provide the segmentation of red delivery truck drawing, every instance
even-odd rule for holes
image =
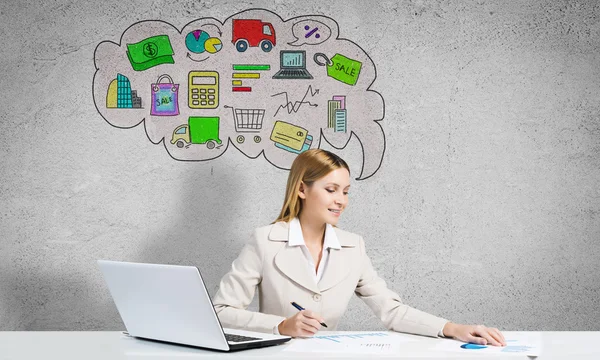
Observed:
[[[255,47],[259,46],[265,52],[271,51],[272,47],[276,45],[276,37],[274,29],[271,23],[253,19],[233,19],[233,37],[232,42],[235,46],[238,52],[244,52],[250,47]]]

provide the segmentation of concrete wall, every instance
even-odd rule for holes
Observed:
[[[463,323],[480,323],[506,330],[600,330],[600,92],[600,8],[595,1],[327,1],[58,1],[3,2],[0,6],[0,78],[2,101],[0,108],[0,330],[115,330],[124,328],[94,260],[102,259],[199,265],[212,294],[254,227],[272,222],[280,209],[287,175],[263,159],[250,160],[238,151],[229,151],[215,160],[204,162],[173,161],[162,145],[152,145],[141,126],[125,130],[110,126],[97,112],[91,95],[95,47],[103,40],[118,42],[124,30],[138,20],[164,20],[179,28],[201,16],[223,20],[247,8],[265,8],[286,19],[301,15],[322,14],[339,22],[340,36],[354,41],[371,56],[379,74],[373,86],[385,98],[386,110],[383,126],[387,145],[380,171],[367,180],[353,181],[350,205],[339,227],[364,235],[374,266],[409,305]],[[355,299],[342,322],[342,330],[382,329],[380,323],[360,300]],[[355,170],[363,166],[360,144],[354,139],[339,153]]]

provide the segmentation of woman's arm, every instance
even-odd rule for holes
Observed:
[[[399,296],[388,288],[384,280],[377,275],[365,250],[364,240],[360,237],[359,245],[361,253],[361,259],[362,273],[356,288],[355,292],[373,311],[382,321],[387,328],[395,331],[437,337],[440,331],[444,327],[448,320],[420,311],[402,303]]]
[[[253,298],[256,288],[262,279],[262,260],[263,262],[259,233],[255,231],[250,240],[244,247],[238,257],[232,264],[232,268],[221,280],[218,291],[213,300],[214,307],[223,326],[233,328],[242,328],[248,330],[272,333],[274,328],[285,319],[284,317],[256,312],[246,310]]]
[[[415,309],[402,303],[398,295],[387,288],[384,280],[379,277],[373,268],[370,260],[366,253],[364,242],[361,236],[360,243],[363,271],[355,291],[367,304],[383,322],[387,328],[395,331],[437,337],[442,329],[444,337],[451,337],[461,341],[498,346],[505,346],[506,342],[501,332],[495,328],[489,328],[483,325],[465,325],[452,323],[442,318]]]

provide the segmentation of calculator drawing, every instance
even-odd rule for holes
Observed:
[[[215,71],[190,71],[188,78],[188,106],[193,109],[213,109],[218,107],[219,103],[219,74]]]

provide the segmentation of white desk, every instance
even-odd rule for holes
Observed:
[[[286,345],[282,345],[230,353],[225,353],[135,339],[126,336],[119,332],[0,332],[0,360],[32,359],[39,360],[77,360],[100,359],[104,360],[123,359],[150,359],[154,360],[171,359],[219,359],[228,358],[257,360],[265,358],[278,359],[307,359],[334,358],[338,359],[349,358],[373,358],[373,355],[364,355],[300,353],[284,351]],[[600,359],[600,332],[542,332],[542,353],[537,359],[541,360],[554,359],[583,359],[596,360]],[[388,359],[444,359],[449,358],[460,359],[530,359],[525,356],[519,357],[511,356],[447,353],[430,350],[437,342],[450,340],[414,336],[418,341],[403,344],[403,353],[383,356]],[[504,332],[506,337],[512,332]]]

